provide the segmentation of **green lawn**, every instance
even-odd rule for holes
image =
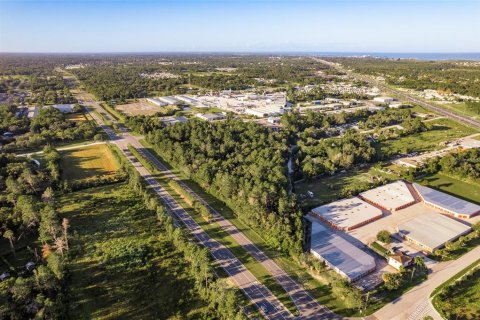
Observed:
[[[465,103],[452,103],[444,104],[436,103],[436,105],[440,107],[459,114],[468,116],[476,118],[480,118],[480,114],[477,113],[471,109],[467,107]]]
[[[427,131],[410,135],[396,139],[383,141],[374,144],[378,154],[382,157],[389,157],[398,153],[423,152],[444,148],[443,142],[450,141],[454,139],[470,135],[478,132],[478,131],[469,127],[461,125],[449,119],[440,119],[429,122],[429,124],[434,125],[432,130]]]
[[[163,231],[156,223],[155,214],[146,208],[141,198],[126,184],[116,184],[67,194],[58,199],[59,215],[70,220],[70,249],[68,265],[69,272],[67,297],[69,302],[68,315],[70,319],[197,319],[207,315],[208,309],[198,297],[193,288],[193,280],[186,270],[186,263],[181,253],[162,235]]]
[[[119,165],[107,145],[103,144],[96,145],[73,149],[60,151],[62,157],[61,161],[62,175],[63,179],[73,182],[84,181],[102,177],[114,176],[119,167]]]
[[[476,261],[476,262],[460,272],[445,284],[438,288],[435,292],[437,292],[432,301],[435,308],[447,319],[453,319],[472,320],[480,318],[480,272],[479,265],[480,261]],[[454,281],[462,277],[468,277],[456,283]]]
[[[336,174],[332,176],[321,177],[310,181],[304,180],[295,184],[295,191],[303,208],[308,210],[312,208],[341,198],[341,191],[343,188],[364,186],[366,190],[379,176],[388,180],[393,180],[399,178],[393,174],[388,174],[373,166],[368,168],[355,169],[342,173]],[[307,193],[309,191],[313,192],[313,196],[311,199]]]

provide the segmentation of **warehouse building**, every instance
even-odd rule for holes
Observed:
[[[349,281],[355,281],[361,278],[375,270],[376,266],[374,258],[348,241],[336,234],[331,230],[324,226],[314,217],[307,215],[305,220],[311,225],[310,230],[310,250],[311,254],[320,260],[325,262],[326,265],[344,277]]]
[[[432,253],[436,250],[441,248],[449,241],[453,241],[469,232],[471,228],[464,224],[448,217],[432,211],[433,212],[426,212],[398,226],[397,229],[398,233],[406,240],[411,242],[420,247],[425,251]]]
[[[167,105],[167,103],[163,102],[158,99],[154,98],[146,98],[146,101],[152,104],[157,106],[162,107]]]
[[[480,206],[458,198],[436,190],[428,187],[422,186],[414,182],[413,186],[424,203],[442,212],[455,217],[463,219],[468,219],[480,214]]]
[[[314,215],[334,228],[340,230],[348,231],[362,226],[382,217],[382,210],[381,210],[366,202],[356,197],[339,200],[313,209],[311,211]]]
[[[224,114],[220,113],[214,113],[206,114],[199,113],[195,114],[195,118],[196,117],[203,120],[211,122],[214,121],[222,120],[226,119],[226,116]]]
[[[245,110],[245,114],[250,115],[251,115],[262,118],[265,117],[269,117],[281,115],[283,114],[285,110],[283,106],[275,105],[271,106],[266,106],[255,108],[246,108]]]
[[[367,202],[385,210],[392,211],[399,210],[404,208],[415,203],[416,202],[408,186],[405,182],[401,181],[398,181],[391,183],[360,193],[360,197]]]

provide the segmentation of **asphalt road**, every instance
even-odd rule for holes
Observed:
[[[281,319],[292,319],[293,316],[269,289],[259,282],[256,278],[235,256],[231,251],[221,244],[209,237],[207,233],[198,225],[167,191],[160,186],[155,178],[151,176],[150,172],[138,162],[132,154],[128,151],[128,144],[135,146],[140,144],[134,137],[127,133],[125,128],[121,128],[122,133],[117,135],[112,128],[104,124],[103,120],[89,109],[88,111],[93,118],[107,134],[112,142],[116,144],[138,172],[158,195],[176,217],[184,224],[191,234],[195,236],[200,243],[207,248],[215,260],[225,271],[229,275],[231,280],[240,288],[248,299],[256,306],[266,319],[280,320]],[[85,104],[92,106],[105,113],[105,117],[113,122],[115,122],[101,107],[97,102],[85,94],[81,94],[82,98]]]

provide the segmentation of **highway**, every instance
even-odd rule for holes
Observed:
[[[232,281],[259,310],[266,319],[278,320],[285,319],[292,319],[294,317],[269,289],[259,282],[253,274],[239,261],[231,251],[221,244],[210,237],[189,215],[166,190],[162,188],[158,182],[144,166],[140,164],[128,150],[128,145],[139,146],[138,140],[127,132],[126,128],[120,127],[122,133],[118,134],[110,127],[105,124],[102,119],[95,114],[91,108],[88,108],[88,112],[97,123],[107,134],[112,142],[119,147],[122,152],[141,176],[146,181],[162,200],[165,205],[169,207],[170,211],[182,222],[189,231],[201,244],[207,248],[214,259],[225,271],[229,276]],[[88,93],[81,93],[78,97],[86,105],[92,106],[103,113],[103,116],[113,123],[116,122]]]
[[[463,124],[467,124],[475,128],[480,129],[480,121],[467,116],[461,115],[442,108],[415,97],[413,97],[399,90],[392,88],[377,80],[370,76],[360,74],[350,71],[338,64],[327,61],[323,59],[313,57],[312,59],[323,64],[325,64],[340,71],[345,73],[349,76],[356,79],[364,81],[373,85],[377,87],[384,92],[390,93],[395,95],[403,99],[403,100],[411,102],[421,106],[428,110],[432,111],[439,114],[458,122]]]

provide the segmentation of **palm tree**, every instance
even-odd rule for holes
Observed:
[[[9,240],[10,245],[12,253],[15,259],[16,259],[15,248],[13,242],[15,239],[13,231],[12,231],[8,229],[4,232],[3,237]]]

